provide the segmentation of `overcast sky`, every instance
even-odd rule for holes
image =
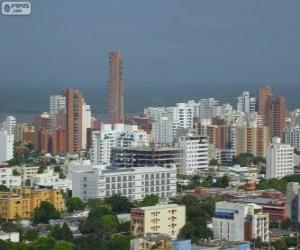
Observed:
[[[300,0],[283,1],[279,0],[190,0],[186,1],[180,0],[87,0],[32,0],[32,15],[24,17],[0,16],[0,84],[2,88],[8,85],[57,85],[61,86],[100,85],[106,86],[107,80],[107,52],[117,49],[123,52],[125,72],[125,82],[127,86],[144,85],[169,85],[192,84],[202,85],[209,84],[243,84],[247,87],[253,85],[271,84],[300,85],[300,57],[299,53],[300,41]]]

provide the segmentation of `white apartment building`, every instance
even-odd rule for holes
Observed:
[[[21,185],[21,176],[14,176],[13,173],[13,169],[15,168],[7,167],[2,167],[4,168],[0,168],[0,184],[5,186],[8,188],[16,187],[20,187]]]
[[[14,147],[14,135],[9,133],[5,130],[0,130],[0,162],[4,162],[10,160],[14,157],[14,151],[13,153]]]
[[[149,107],[144,109],[144,114],[150,119],[154,121],[161,119],[163,117],[167,117],[171,120],[177,120],[176,113],[176,107]]]
[[[61,179],[59,177],[59,173],[57,173],[50,169],[47,169],[47,170],[40,174],[37,174],[30,177],[30,183],[32,187],[41,188],[47,188],[60,189],[64,191],[65,193],[67,190],[71,190],[72,186],[72,180],[68,179],[69,178]]]
[[[208,98],[206,99],[202,99],[200,100],[200,104],[199,117],[202,119],[210,119],[214,117],[218,116],[218,110],[219,102],[217,101],[213,98]]]
[[[177,103],[176,108],[176,115],[178,122],[179,128],[183,128],[192,129],[193,127],[193,113],[194,109],[192,104],[188,103]]]
[[[237,110],[239,112],[246,112],[244,113],[255,112],[256,110],[256,98],[250,96],[250,92],[248,91],[244,91],[242,94],[242,96],[238,97]]]
[[[146,195],[154,194],[162,198],[174,197],[176,194],[176,167],[175,165],[169,168],[153,166],[130,168],[113,168],[105,166],[94,165],[88,170],[79,170],[73,171],[72,178],[72,196],[81,198],[82,200],[87,201],[88,199],[109,197],[115,195],[127,196],[130,200],[142,200]]]
[[[166,204],[164,205],[160,205],[145,207],[135,208],[131,209],[131,216],[130,227],[131,235],[134,235],[136,237],[144,237],[148,234],[160,234],[167,235],[173,239],[176,239],[179,233],[181,228],[185,225],[186,221],[186,209],[184,205],[170,204]]]
[[[16,124],[17,126],[16,118],[13,116],[7,116],[7,119],[6,120],[2,122],[2,125],[3,129],[7,131],[8,133],[9,134],[14,136],[15,138],[16,134]]]
[[[91,109],[90,105],[86,105],[84,101],[83,103],[82,110],[82,149],[85,150],[87,145],[87,129],[92,127],[92,118]]]
[[[286,127],[283,132],[284,143],[287,144],[291,145],[292,147],[298,149],[296,150],[300,150],[300,127],[296,126],[288,126],[290,127]]]
[[[196,136],[190,134],[188,135],[179,137],[177,142],[176,143],[176,147],[182,150],[182,161],[183,163],[180,172],[183,174],[189,175],[193,175],[197,174],[197,171],[202,170],[208,169],[209,161],[208,154],[209,156],[208,149],[208,141],[206,137]]]
[[[229,202],[224,201],[224,202],[216,202],[215,214],[213,218],[213,231],[215,239],[224,239],[228,241],[250,241],[259,237],[261,238],[263,242],[269,242],[269,216],[267,213],[263,213],[263,208],[255,204],[246,204]]]
[[[135,147],[145,147],[149,146],[149,136],[145,130],[139,130],[137,125],[115,124],[114,125],[110,124],[102,124],[101,131],[94,131],[92,134],[92,146],[90,151],[91,157],[92,162],[96,164],[110,164],[111,152],[112,147],[124,147],[124,148],[132,146]]]
[[[51,121],[51,128],[55,128],[56,126],[56,115],[61,111],[65,110],[66,108],[66,97],[65,97],[61,95],[52,95],[50,96],[49,109],[49,113]]]
[[[277,137],[276,137],[272,139],[272,143],[270,146],[267,151],[266,164],[266,178],[270,179],[271,178],[281,178],[287,175],[292,175],[293,173],[293,166],[294,168],[293,159],[293,153],[294,149],[290,145],[281,143],[281,139]]]
[[[38,166],[23,165],[19,167],[18,170],[20,172],[22,179],[22,185],[26,185],[28,181],[29,182],[30,182],[30,178],[38,174],[39,166]]]
[[[152,122],[152,137],[154,141],[155,144],[160,145],[172,145],[175,137],[176,137],[176,131],[179,126],[178,122],[170,119],[167,117],[161,117],[161,118],[157,120]]]

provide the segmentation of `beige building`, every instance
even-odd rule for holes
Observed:
[[[172,238],[175,239],[179,233],[180,229],[185,225],[186,219],[186,210],[185,206],[181,205],[173,204],[167,204],[165,205],[160,205],[147,207],[135,208],[131,209],[131,234],[137,237],[144,237],[148,234],[163,234],[168,235]]]
[[[258,157],[264,157],[265,159],[266,155],[267,149],[269,145],[269,141],[268,128],[265,126],[259,126],[257,127],[237,127],[236,130],[236,138],[235,142],[236,146],[236,154],[238,155],[242,153],[250,153]]]
[[[23,218],[30,218],[33,214],[35,208],[39,207],[42,201],[46,201],[52,203],[57,210],[61,211],[63,208],[63,198],[61,190],[56,189],[52,189],[36,190],[29,188],[21,188],[23,189],[18,189],[14,191],[8,192],[0,192],[0,214],[1,218],[8,220],[18,218],[16,217]]]

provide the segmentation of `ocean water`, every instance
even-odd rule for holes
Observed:
[[[142,113],[144,108],[150,106],[164,106],[173,105],[177,102],[184,102],[191,99],[198,100],[202,98],[214,97],[222,102],[230,103],[236,105],[237,96],[239,96],[243,90],[249,90],[254,95],[256,95],[257,90],[261,85],[256,84],[250,85],[242,84],[233,86],[229,84],[184,84],[175,86],[167,85],[124,85],[124,90],[125,96],[124,100],[125,104],[125,113],[128,115]],[[15,115],[19,121],[31,121],[33,116],[49,109],[49,96],[62,93],[66,86],[2,86],[0,96],[0,121],[4,119],[8,115]],[[101,118],[105,118],[107,111],[107,89],[103,86],[95,86],[84,85],[82,86],[74,86],[83,92],[86,103],[91,105],[93,114]],[[290,110],[300,107],[300,85],[283,85],[273,86],[272,85],[274,95],[280,95],[285,96],[288,102],[288,106]]]

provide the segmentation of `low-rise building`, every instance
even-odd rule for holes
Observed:
[[[17,243],[20,241],[20,233],[18,232],[2,232],[1,230],[0,235],[0,240],[8,241],[12,242]]]
[[[131,209],[131,220],[130,231],[133,236],[138,237],[144,237],[148,234],[164,234],[169,236],[173,239],[177,238],[180,230],[185,224],[186,220],[186,209],[184,205],[170,204],[162,205],[144,207]]]
[[[128,197],[131,200],[141,200],[148,195],[154,194],[161,198],[175,197],[176,193],[176,166],[163,167],[153,166],[130,168],[120,168],[108,167],[104,165],[91,165],[90,169],[78,170],[73,171],[72,178],[72,196],[81,198],[82,200],[87,201],[88,199],[109,197],[115,195],[120,195]]]
[[[250,195],[237,199],[238,202],[245,203],[245,204],[254,203],[260,206],[262,206],[263,210],[264,213],[268,213],[269,215],[269,220],[272,222],[281,222],[286,221],[288,217],[286,216],[288,215],[287,210],[287,201],[283,194],[283,193],[273,189],[268,189],[270,190],[264,190],[261,194],[257,195],[257,194]]]
[[[143,238],[139,238],[133,239],[130,242],[130,250],[150,250],[154,249],[169,250],[192,250],[191,240],[172,240],[171,236],[160,234],[147,234],[147,236]]]
[[[255,204],[247,204],[228,202],[216,202],[215,214],[213,218],[213,231],[215,238],[220,239],[224,239],[230,241],[250,241],[254,239],[259,238],[264,242],[269,242],[269,218],[268,214],[263,212],[263,208]]]
[[[32,215],[36,207],[39,207],[42,201],[46,201],[52,203],[57,210],[62,211],[64,205],[61,190],[54,189],[50,189],[36,190],[29,188],[20,188],[22,189],[17,189],[13,191],[7,192],[0,192],[0,214],[1,218],[9,220],[17,218],[30,218]]]
[[[14,168],[10,167],[4,167],[0,168],[0,184],[5,186],[8,188],[20,187],[21,185],[21,176],[17,175],[14,174]]]

